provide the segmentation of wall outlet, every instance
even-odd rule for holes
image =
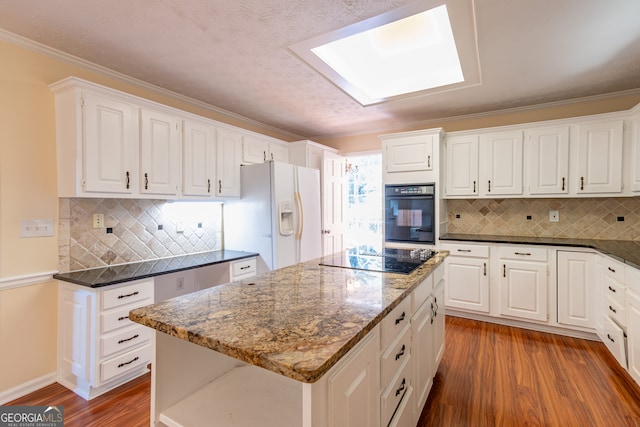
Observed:
[[[178,222],[176,225],[176,232],[179,233],[183,233],[184,231],[184,223],[182,222]]]
[[[93,228],[103,228],[104,226],[104,215],[102,214],[93,214]]]
[[[559,211],[555,211],[555,210],[553,211],[549,211],[549,221],[552,222],[559,222]]]

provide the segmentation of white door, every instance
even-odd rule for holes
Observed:
[[[479,163],[478,152],[478,135],[471,135],[469,136],[460,136],[447,138],[446,145],[446,182],[445,186],[447,196],[459,196],[478,195],[478,167]]]
[[[346,191],[345,158],[336,154],[324,151],[323,165],[322,216],[323,250],[323,255],[327,255],[342,251],[344,247],[343,241],[344,237],[343,225],[345,197]]]
[[[216,147],[215,140],[215,129],[207,123],[190,120],[185,120],[184,130],[183,161],[183,194],[195,196],[212,196],[214,192],[215,181],[214,166],[215,166],[214,159]]]
[[[577,168],[578,176],[573,178],[577,181],[573,185],[577,186],[577,193],[617,193],[622,191],[622,158],[623,136],[623,120],[585,124],[578,126],[577,155],[578,163]]]
[[[180,120],[175,116],[162,112],[142,108],[140,114],[140,133],[141,137],[140,146],[141,155],[140,182],[140,193],[164,195],[177,195],[180,176],[181,160],[181,133]]]
[[[217,131],[216,171],[215,194],[220,197],[240,197],[241,188],[240,183],[241,147],[241,136],[239,133],[225,129],[219,128]]]
[[[137,156],[139,143],[137,122],[137,108],[133,105],[91,93],[83,93],[84,141],[84,191],[129,194],[133,193],[137,188]]]
[[[454,308],[459,308],[476,312],[485,313],[489,313],[490,308],[489,301],[489,272],[488,259],[480,258],[468,258],[451,256],[445,259],[446,274],[445,295],[445,302],[447,307]]]
[[[530,182],[529,194],[567,194],[569,183],[569,126],[535,129],[530,132],[527,158]]]
[[[499,295],[499,302],[498,307],[500,315],[542,321],[548,321],[547,298],[547,263],[535,262],[502,260],[500,264]]]
[[[595,254],[578,252],[558,251],[557,255],[558,317],[558,322],[562,324],[591,328],[595,328],[596,313],[595,299],[595,267],[596,261]]]
[[[485,174],[481,184],[483,196],[510,195],[518,195],[523,194],[523,131],[507,131],[505,132],[496,132],[480,135],[480,151],[484,153],[483,160]]]

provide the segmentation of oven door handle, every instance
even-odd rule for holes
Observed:
[[[386,200],[390,201],[395,200],[434,200],[434,195],[423,195],[421,196],[388,196],[387,195]]]

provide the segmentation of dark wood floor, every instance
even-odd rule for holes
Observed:
[[[571,338],[452,317],[447,317],[446,350],[427,403],[417,426],[465,426],[548,426],[552,427],[591,426],[615,427],[622,426],[640,426],[640,389],[610,355],[602,343]],[[111,392],[87,402],[58,384],[46,387],[6,405],[62,405],[65,409],[65,426],[148,426],[150,406],[150,375],[147,374]]]

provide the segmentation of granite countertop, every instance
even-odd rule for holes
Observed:
[[[185,270],[231,261],[258,256],[259,254],[250,252],[227,250],[219,250],[194,254],[178,256],[147,261],[136,262],[112,266],[95,268],[55,274],[53,278],[92,288],[102,287],[129,281],[142,279]]]
[[[628,264],[636,268],[640,269],[640,242],[635,241],[613,240],[583,239],[542,237],[511,236],[497,235],[488,235],[448,233],[438,238],[443,241],[471,241],[493,243],[526,244],[539,245],[566,246],[590,248],[614,258],[621,262]]]
[[[442,251],[410,274],[384,273],[318,265],[319,259],[272,271],[257,277],[211,288],[133,310],[128,314],[131,320],[176,337],[303,382],[311,383],[316,381],[370,331],[444,260],[448,252]]]

